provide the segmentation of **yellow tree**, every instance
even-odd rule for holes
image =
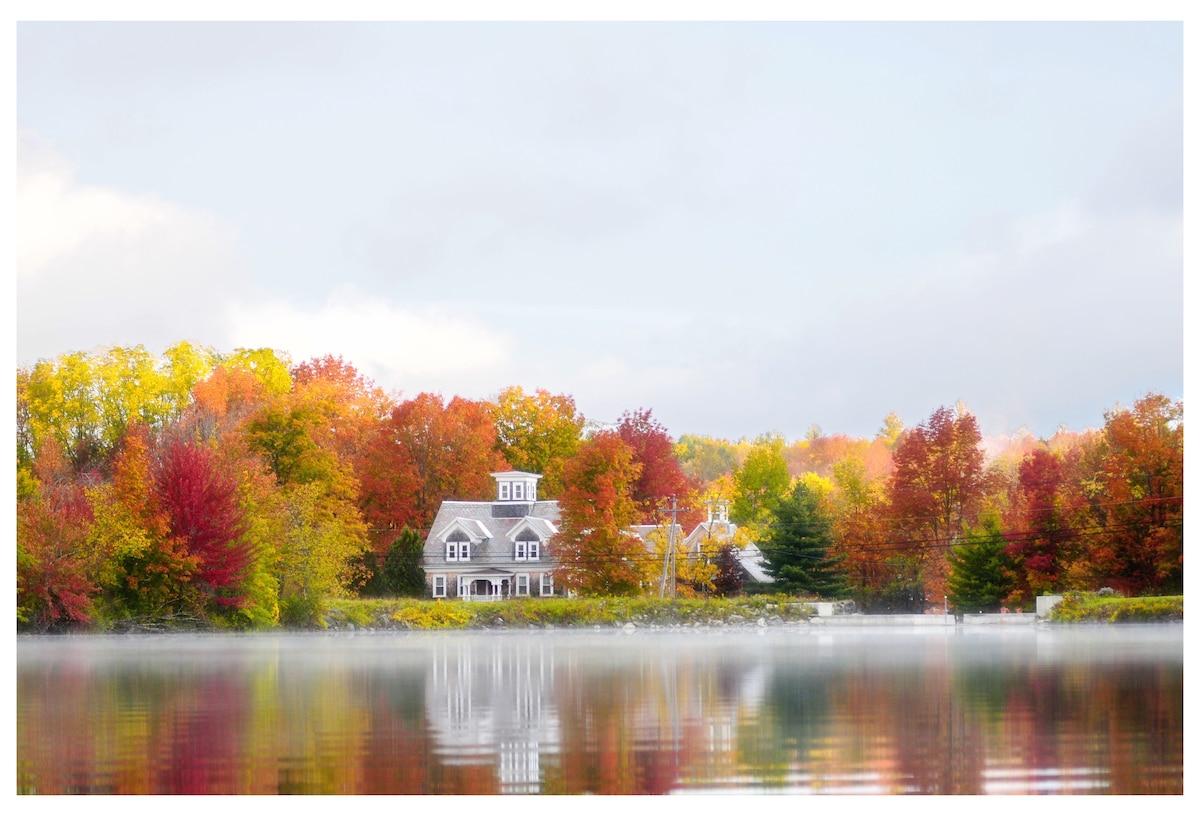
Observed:
[[[547,500],[557,497],[563,488],[563,466],[579,447],[586,419],[578,412],[573,397],[564,394],[554,395],[541,388],[528,395],[519,385],[502,390],[493,403],[488,404],[496,429],[496,449],[514,470],[542,474],[538,493]]]
[[[25,387],[27,397],[28,429],[35,457],[48,440],[53,440],[78,469],[93,461],[99,452],[102,436],[101,410],[98,403],[94,360],[85,352],[71,352],[56,359],[38,361],[29,373]]]

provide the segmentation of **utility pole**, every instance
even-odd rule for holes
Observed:
[[[673,599],[676,594],[676,564],[674,542],[674,537],[676,525],[676,517],[678,509],[676,497],[672,496],[671,519],[668,531],[666,553],[664,557],[663,575],[660,584],[660,598],[665,597],[668,573],[670,577],[670,594]]]

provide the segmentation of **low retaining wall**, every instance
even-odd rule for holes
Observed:
[[[873,626],[955,626],[955,620],[952,615],[934,614],[891,614],[869,615],[856,614],[854,615],[836,615],[828,617],[813,617],[809,619],[809,625],[824,626],[868,627]]]
[[[1031,625],[1037,623],[1038,615],[1023,613],[983,613],[981,614],[963,614],[962,619],[963,625]]]

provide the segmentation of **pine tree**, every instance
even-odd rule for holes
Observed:
[[[998,610],[1002,602],[1016,586],[1011,557],[1007,554],[1008,544],[995,517],[985,519],[980,529],[968,531],[963,541],[952,548],[948,558],[950,569],[947,598],[955,610],[981,612]]]
[[[790,593],[806,593],[822,597],[835,597],[844,592],[845,584],[839,565],[840,559],[829,557],[829,551],[833,540],[831,519],[821,506],[819,496],[801,480],[779,503],[774,512],[774,520],[761,546],[768,571],[775,577],[777,587],[782,591]]]

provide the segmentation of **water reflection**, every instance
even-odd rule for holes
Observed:
[[[697,632],[513,632],[387,635],[192,636],[18,639],[17,780],[21,793],[640,794],[727,792],[866,794],[1182,793],[1183,693],[1182,626],[1159,626],[1006,631],[898,630],[815,632],[806,628]]]

